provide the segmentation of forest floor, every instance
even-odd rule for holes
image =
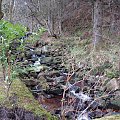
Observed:
[[[120,75],[117,73],[120,73],[116,70],[118,66],[118,59],[119,59],[117,54],[118,50],[118,46],[113,49],[113,47],[108,50],[106,49],[102,50],[99,52],[91,52],[91,45],[88,39],[82,41],[76,40],[76,41],[70,38],[69,37],[66,41],[64,37],[61,40],[52,41],[51,43],[44,43],[44,41],[40,42],[38,47],[31,48],[26,51],[26,55],[20,63],[22,66],[22,70],[20,73],[21,80],[19,79],[13,80],[9,93],[9,98],[8,96],[6,100],[7,83],[3,81],[2,72],[0,72],[0,101],[3,106],[1,111],[6,111],[6,109],[9,111],[15,111],[15,115],[19,117],[23,117],[23,120],[30,120],[26,118],[29,117],[33,118],[32,120],[39,120],[43,119],[52,120],[56,120],[57,118],[51,115],[49,112],[54,113],[55,109],[59,111],[60,109],[63,96],[62,96],[64,88],[66,84],[66,79],[69,79],[65,76],[66,72],[71,75],[74,71],[76,74],[70,77],[70,85],[81,79],[88,78],[88,83],[84,86],[78,85],[73,87],[84,87],[81,89],[89,89],[86,92],[90,91],[91,86],[88,85],[89,81],[93,83],[91,84],[95,84],[94,80],[100,79],[105,80],[112,80],[114,83],[119,80]],[[114,116],[102,118],[99,120],[119,120],[120,115]],[[65,110],[70,107],[74,107],[69,104],[65,105]],[[112,84],[114,88],[118,89],[120,85],[116,84],[114,85]],[[22,111],[22,113],[25,113],[24,116],[18,116],[22,114],[17,111]],[[41,118],[34,118],[33,113],[39,117]],[[113,61],[115,56],[117,61]],[[98,90],[101,90],[102,86],[96,86],[101,88]],[[117,102],[119,103],[119,99],[116,99]],[[111,87],[111,83],[107,85]],[[80,66],[80,71],[77,70]],[[67,93],[68,97],[71,94]],[[37,97],[38,101],[34,99]],[[6,114],[2,117],[8,116]],[[32,112],[27,112],[26,110],[30,111]],[[110,66],[112,62],[112,67]],[[113,114],[113,110],[112,112],[111,116]],[[99,114],[102,111],[98,112]],[[114,89],[110,87],[110,89]],[[74,96],[71,97],[74,98]]]

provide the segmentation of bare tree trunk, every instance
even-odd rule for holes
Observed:
[[[102,0],[95,0],[94,3],[94,18],[93,23],[94,21],[93,30],[93,41],[94,47],[98,46],[102,41]]]
[[[12,0],[10,2],[9,14],[9,18],[10,22],[12,22],[13,12],[14,8],[14,4],[15,2],[16,1]]]
[[[34,19],[32,15],[31,23],[31,27],[30,31],[33,32],[33,25]]]
[[[2,0],[0,0],[0,21],[2,19],[4,14],[3,15],[2,8]]]
[[[54,32],[53,27],[54,29],[53,23],[54,25],[53,20],[53,16],[51,10],[49,10],[48,17],[48,24],[47,22],[48,26],[47,24],[48,28],[48,31],[51,36],[55,33]]]
[[[26,6],[27,6],[31,13],[33,13],[32,15],[33,19],[34,17],[35,19],[38,23],[39,25],[44,26],[36,16],[33,12],[32,8],[27,4]]]
[[[59,33],[61,36],[62,32],[62,24],[61,15],[61,11],[58,12],[60,12],[59,15]]]
[[[60,0],[58,2],[58,23],[59,33],[61,36],[62,32],[62,10],[63,6],[62,5],[63,3],[62,2],[64,1]]]
[[[115,8],[114,1],[112,0],[111,3],[111,24],[110,29],[112,37],[113,39],[115,36],[117,31],[117,27],[116,23],[117,23],[115,16]]]
[[[48,19],[47,23],[48,31],[51,36],[54,35],[54,12],[51,8],[55,5],[53,5],[51,0],[50,1],[50,2],[48,6],[49,6],[48,11],[48,17],[47,21]]]

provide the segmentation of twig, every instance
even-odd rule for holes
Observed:
[[[85,110],[83,110],[81,114],[78,116],[80,117],[84,114],[93,103],[98,100],[102,98],[108,97],[110,92],[106,95],[104,95],[97,98],[92,101]]]

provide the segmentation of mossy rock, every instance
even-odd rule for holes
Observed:
[[[108,71],[106,72],[106,76],[111,79],[114,78],[119,78],[120,76],[120,71],[114,70],[110,71]]]
[[[105,70],[105,69],[109,69],[112,68],[112,64],[108,61],[105,61],[103,65],[99,66],[98,66],[92,70],[91,74],[94,75],[99,75],[104,74]]]
[[[120,120],[120,115],[111,115],[113,116],[108,116],[97,119],[94,120]]]
[[[10,97],[8,98],[12,98],[13,93],[15,93],[17,97],[17,101],[16,105],[21,108],[25,108],[27,110],[32,112],[36,115],[41,117],[45,117],[48,120],[56,120],[58,119],[54,116],[53,116],[48,112],[41,107],[37,100],[35,100],[32,94],[25,85],[25,84],[21,82],[21,81],[17,79],[18,80],[14,80],[11,86],[9,94]],[[10,99],[9,100],[5,100],[7,101],[3,104],[7,107],[11,108],[13,105],[12,101],[14,100]],[[0,101],[2,101],[6,96],[5,92],[2,92],[0,95]],[[3,88],[0,87],[2,90]]]

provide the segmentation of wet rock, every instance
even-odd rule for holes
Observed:
[[[48,83],[49,82],[55,82],[57,85],[57,83],[61,83],[65,82],[66,78],[65,76],[62,76],[51,78],[49,76],[45,76],[45,77]]]
[[[31,59],[32,55],[33,55],[33,51],[27,51],[26,50],[25,55],[27,59]]]
[[[40,76],[39,79],[39,84],[43,90],[49,89],[49,85],[46,80],[43,76]]]
[[[114,105],[119,107],[119,111],[120,109],[120,94],[119,96],[120,92],[120,90],[118,94],[117,92],[116,95],[112,98],[111,99],[111,103]]]
[[[35,72],[40,72],[45,70],[46,68],[47,70],[47,66],[39,65],[41,66],[35,66],[34,69]]]
[[[110,93],[110,94],[109,98],[111,103],[120,107],[120,78],[116,79],[118,78],[114,78],[110,80],[109,79],[104,88],[105,91]]]
[[[54,57],[53,63],[56,64],[61,64],[62,62],[61,58],[59,57]]]
[[[35,71],[29,71],[29,75],[28,73],[29,78],[32,77],[36,79],[38,75],[39,74]]]
[[[24,61],[25,59],[25,53],[21,52],[23,53],[19,52],[17,55],[17,60],[20,61]]]
[[[44,65],[39,65],[36,63],[32,65],[31,66],[31,67],[26,68],[27,72],[29,72],[29,75],[34,76],[35,76],[36,79],[36,75],[37,77],[39,73],[47,69],[48,67]]]
[[[63,91],[63,89],[58,88],[54,88],[52,89],[48,89],[45,91],[43,91],[47,94],[60,95],[62,95]]]
[[[24,64],[22,65],[28,65],[29,63],[29,61],[28,60],[24,60],[22,63]]]
[[[17,52],[17,48],[20,47],[21,43],[18,39],[15,39],[15,41],[14,39],[12,43],[10,43],[10,50],[11,50],[13,54]]]
[[[42,72],[39,73],[37,77],[37,79],[40,79],[40,77],[46,75],[46,73],[42,71]]]
[[[34,54],[38,56],[41,56],[42,50],[41,48],[37,48],[34,50]]]
[[[109,91],[107,92],[112,91],[119,89],[120,89],[120,78],[118,79],[114,78],[110,80],[109,79],[106,85],[105,86],[106,91]],[[120,95],[120,94],[119,93],[119,95]]]
[[[97,109],[95,112],[95,117],[98,118],[102,117],[104,114],[100,109]]]
[[[39,84],[31,88],[31,92],[34,93],[36,93],[37,94],[42,92],[43,90],[42,86]]]
[[[56,71],[58,70],[54,71],[56,70],[47,72],[46,76],[47,75],[51,77],[58,76],[60,76],[60,71]]]
[[[78,116],[77,119],[78,120],[90,120],[90,118],[87,112],[83,114]]]
[[[37,61],[38,61],[38,56],[34,54],[32,54],[31,59],[30,59],[33,63]]]
[[[40,49],[42,49],[42,53],[47,53],[48,51],[48,46],[44,46]]]
[[[22,79],[22,80],[25,84],[27,86],[35,86],[39,84],[39,81],[36,79],[32,78],[30,79]]]
[[[45,64],[52,63],[53,62],[53,58],[51,57],[44,57],[46,58],[42,58],[40,62],[42,63],[40,64]]]

